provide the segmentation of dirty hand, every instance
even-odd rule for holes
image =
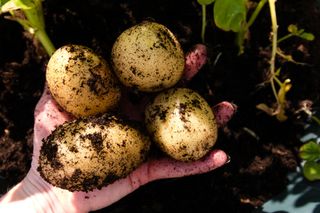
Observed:
[[[190,163],[178,162],[172,159],[166,158],[147,161],[125,178],[117,181],[99,190],[94,190],[90,192],[71,192],[53,186],[41,178],[37,170],[39,154],[43,138],[45,138],[59,125],[74,118],[63,111],[52,98],[46,87],[43,94],[37,105],[35,112],[34,137],[34,145],[32,165],[29,172],[22,182],[17,185],[1,198],[0,203],[0,212],[11,211],[15,209],[22,209],[26,212],[87,212],[97,210],[110,205],[137,189],[140,186],[154,180],[169,178],[180,177],[208,172],[213,170],[225,164],[228,160],[226,153],[221,150],[215,150],[208,154],[204,159]],[[202,66],[205,62],[204,58],[206,51],[204,45],[199,45],[186,55],[186,70],[184,80],[190,80],[193,76]],[[212,108],[215,112],[219,125],[225,124],[230,118],[235,110],[235,106],[227,102],[223,102]]]

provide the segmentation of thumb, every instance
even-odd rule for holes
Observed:
[[[43,93],[36,107],[34,114],[34,125],[33,148],[33,157],[32,166],[36,168],[38,163],[38,160],[42,139],[47,137],[57,126],[73,118],[68,114],[62,110],[52,97],[46,86]]]

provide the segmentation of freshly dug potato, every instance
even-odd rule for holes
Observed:
[[[135,88],[141,91],[148,92],[152,92],[159,91],[174,85],[179,81],[182,76],[185,64],[185,60],[183,51],[178,41],[171,31],[166,27],[158,23],[145,21],[126,30],[118,37],[113,46],[112,51],[112,64],[116,74],[124,85]]]
[[[146,125],[155,142],[156,142],[163,151],[173,158],[182,161],[194,161],[200,159],[210,150],[217,140],[217,126],[215,117],[208,103],[197,93],[191,89],[183,88],[173,88],[158,94],[152,102],[146,107],[145,114],[145,119]]]
[[[102,187],[126,176],[144,161],[150,147],[150,138],[144,134],[134,125],[129,124],[123,120],[114,116],[104,115],[101,117],[92,117],[80,118],[71,122],[66,123],[56,128],[49,137],[44,140],[41,149],[40,154],[38,171],[44,179],[53,185],[71,191],[90,191],[96,188],[100,189]]]
[[[99,56],[92,50],[84,46],[78,45],[67,45],[60,48],[53,54],[48,63],[46,73],[46,78],[50,92],[59,105],[67,111],[77,117],[84,116],[88,116],[103,113],[117,105],[120,98],[120,90],[119,83],[115,75],[111,71],[106,61]]]

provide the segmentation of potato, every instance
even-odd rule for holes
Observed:
[[[50,59],[47,66],[46,73],[46,78],[49,89],[54,98],[63,109],[77,117],[84,116],[88,116],[103,113],[116,106],[120,98],[120,90],[119,83],[115,75],[111,71],[106,61],[95,53],[94,51],[84,46],[78,45],[67,45],[56,50]]]
[[[178,41],[171,31],[166,27],[158,23],[145,21],[126,30],[118,37],[113,46],[111,55],[114,71],[122,83],[127,86],[146,92],[156,92],[173,86],[179,81],[183,74],[185,63],[184,53]]]
[[[176,160],[185,161],[194,161],[201,158],[210,151],[217,139],[217,126],[215,117],[209,105],[199,94],[192,90],[187,88],[174,88],[163,92],[162,92],[156,96],[154,100],[146,107],[145,114],[145,121],[147,128],[154,140],[164,152]]]
[[[102,187],[128,175],[132,171],[140,165],[146,158],[150,145],[150,138],[141,132],[136,126],[114,116],[104,115],[99,117],[95,116],[78,119],[64,124],[56,128],[43,142],[40,152],[38,171],[45,180],[55,186],[72,191],[90,191],[96,188],[100,189]]]

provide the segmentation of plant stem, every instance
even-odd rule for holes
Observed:
[[[50,39],[47,34],[45,30],[36,30],[35,33],[36,38],[40,41],[46,51],[49,56],[53,56],[52,55],[55,51],[56,50]]]
[[[268,0],[269,4],[271,18],[272,26],[272,49],[270,62],[270,66],[271,80],[270,78],[271,85],[273,92],[278,104],[279,104],[279,99],[276,90],[274,82],[275,72],[275,63],[277,47],[277,34],[278,26],[277,21],[275,4],[275,0]]]
[[[281,42],[293,36],[294,35],[290,33],[290,34],[287,35],[282,37],[283,38],[278,39],[277,43],[279,44]]]
[[[41,2],[41,0],[35,0],[34,2],[35,6],[29,9],[22,9],[25,14],[27,19],[30,23],[31,26],[34,31],[35,36],[41,43],[48,54],[50,56],[52,55],[55,50],[55,48],[47,34],[45,30],[45,23],[43,14],[43,10]]]
[[[263,7],[267,1],[268,0],[261,0],[258,4],[254,11],[250,17],[250,18],[247,24],[247,28],[248,28],[253,24],[260,12]]]
[[[320,125],[320,119],[319,118],[315,116],[311,116],[312,119],[319,125]]]
[[[254,22],[259,14],[261,10],[267,1],[268,0],[261,0],[258,4],[254,11],[250,17],[248,22],[244,24],[243,25],[243,26],[239,32],[237,34],[236,42],[239,48],[239,50],[238,54],[241,55],[244,51],[244,42],[246,34],[251,26]]]
[[[275,75],[274,78],[273,78],[277,84],[281,87],[283,84]]]
[[[206,5],[202,5],[202,23],[201,38],[203,43],[205,43],[205,38],[206,22]]]

